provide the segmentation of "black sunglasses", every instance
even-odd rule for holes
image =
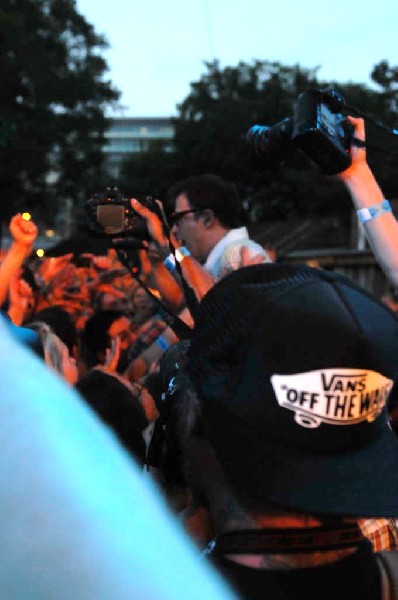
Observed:
[[[170,217],[170,221],[171,225],[174,225],[178,223],[181,218],[185,215],[192,213],[200,212],[201,209],[189,209],[181,211],[173,212]]]

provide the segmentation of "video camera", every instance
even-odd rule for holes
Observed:
[[[254,156],[275,170],[283,160],[292,154],[298,148],[304,151],[313,162],[317,164],[323,173],[330,175],[336,174],[348,168],[351,163],[350,149],[353,139],[354,126],[340,113],[346,102],[340,93],[332,89],[320,90],[313,89],[303,92],[294,103],[293,117],[286,118],[280,122],[270,127],[265,125],[253,125],[246,134],[246,139],[252,146]]]
[[[116,187],[112,188],[108,187],[104,192],[96,193],[85,203],[84,207],[87,218],[87,226],[93,232],[99,235],[111,238],[128,237],[140,241],[149,241],[151,238],[148,232],[145,219],[136,213],[131,206],[130,199],[122,194],[122,192]],[[149,209],[160,216],[160,211],[156,202],[149,196],[140,202]]]

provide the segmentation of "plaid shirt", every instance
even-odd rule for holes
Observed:
[[[137,337],[131,345],[128,351],[128,361],[131,362],[136,358],[157,339],[160,334],[168,327],[163,318],[160,315],[156,314],[149,319],[142,325],[139,328],[136,332]]]
[[[398,550],[398,523],[397,519],[388,518],[374,518],[372,519],[359,519],[358,523],[363,533],[372,543],[374,551],[387,550]]]

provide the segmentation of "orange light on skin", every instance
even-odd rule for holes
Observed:
[[[45,253],[43,249],[41,248],[40,248],[36,250],[36,255],[40,258],[44,257]]]
[[[161,299],[161,295],[159,291],[153,288],[148,288],[151,293],[156,297],[159,299]]]
[[[28,212],[23,212],[21,216],[23,220],[29,221],[32,218],[30,213]]]

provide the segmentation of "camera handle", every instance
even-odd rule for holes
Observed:
[[[118,247],[113,239],[111,243],[117,254],[120,261],[128,270],[130,274],[141,286],[154,301],[157,304],[162,315],[168,325],[174,332],[180,340],[186,339],[190,339],[192,330],[189,326],[180,319],[177,315],[173,314],[165,304],[156,296],[152,292],[135,271],[134,267],[130,262],[126,251],[122,248]]]

